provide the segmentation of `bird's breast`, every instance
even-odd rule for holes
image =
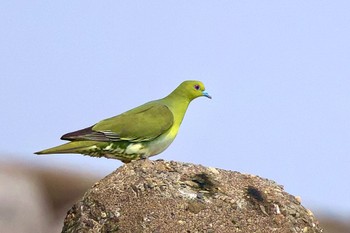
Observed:
[[[175,133],[170,130],[169,132],[159,137],[153,141],[149,143],[149,156],[157,155],[158,154],[162,152],[172,143],[176,136],[176,133]]]

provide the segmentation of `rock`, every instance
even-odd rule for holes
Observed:
[[[304,208],[294,196],[284,192],[283,187],[270,180],[251,175],[185,163],[161,161],[141,160],[124,165],[97,183],[85,193],[84,197],[70,209],[65,219],[62,232],[167,232],[248,232],[267,233],[276,232],[281,233],[322,232],[317,221],[310,211]]]

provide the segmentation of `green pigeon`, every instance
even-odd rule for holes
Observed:
[[[210,98],[212,97],[206,92],[202,82],[190,80],[182,82],[174,91],[164,98],[146,103],[140,106],[113,117],[105,119],[90,127],[62,135],[61,139],[70,141],[69,143],[34,153],[36,154],[62,154],[71,153],[87,155],[94,157],[103,157],[121,160],[124,163],[156,155],[162,152],[172,143],[176,136],[187,109],[191,101],[198,97],[204,96]]]

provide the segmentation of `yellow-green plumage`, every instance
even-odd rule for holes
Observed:
[[[158,154],[165,150],[175,138],[180,126],[188,106],[193,99],[202,96],[210,97],[205,90],[203,83],[199,81],[185,81],[178,86],[174,91],[164,98],[147,103],[116,116],[103,120],[92,126],[87,128],[63,135],[61,139],[71,141],[65,144],[38,152],[35,154],[49,154],[74,153],[88,155],[95,157],[104,157],[118,159],[124,162],[129,162],[136,159],[145,158]]]

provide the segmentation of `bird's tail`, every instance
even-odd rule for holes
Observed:
[[[62,154],[73,153],[84,154],[87,152],[93,151],[93,150],[98,148],[98,142],[90,141],[72,141],[74,142],[69,142],[65,144],[61,145],[51,148],[36,152],[34,153],[38,155],[47,154]]]

